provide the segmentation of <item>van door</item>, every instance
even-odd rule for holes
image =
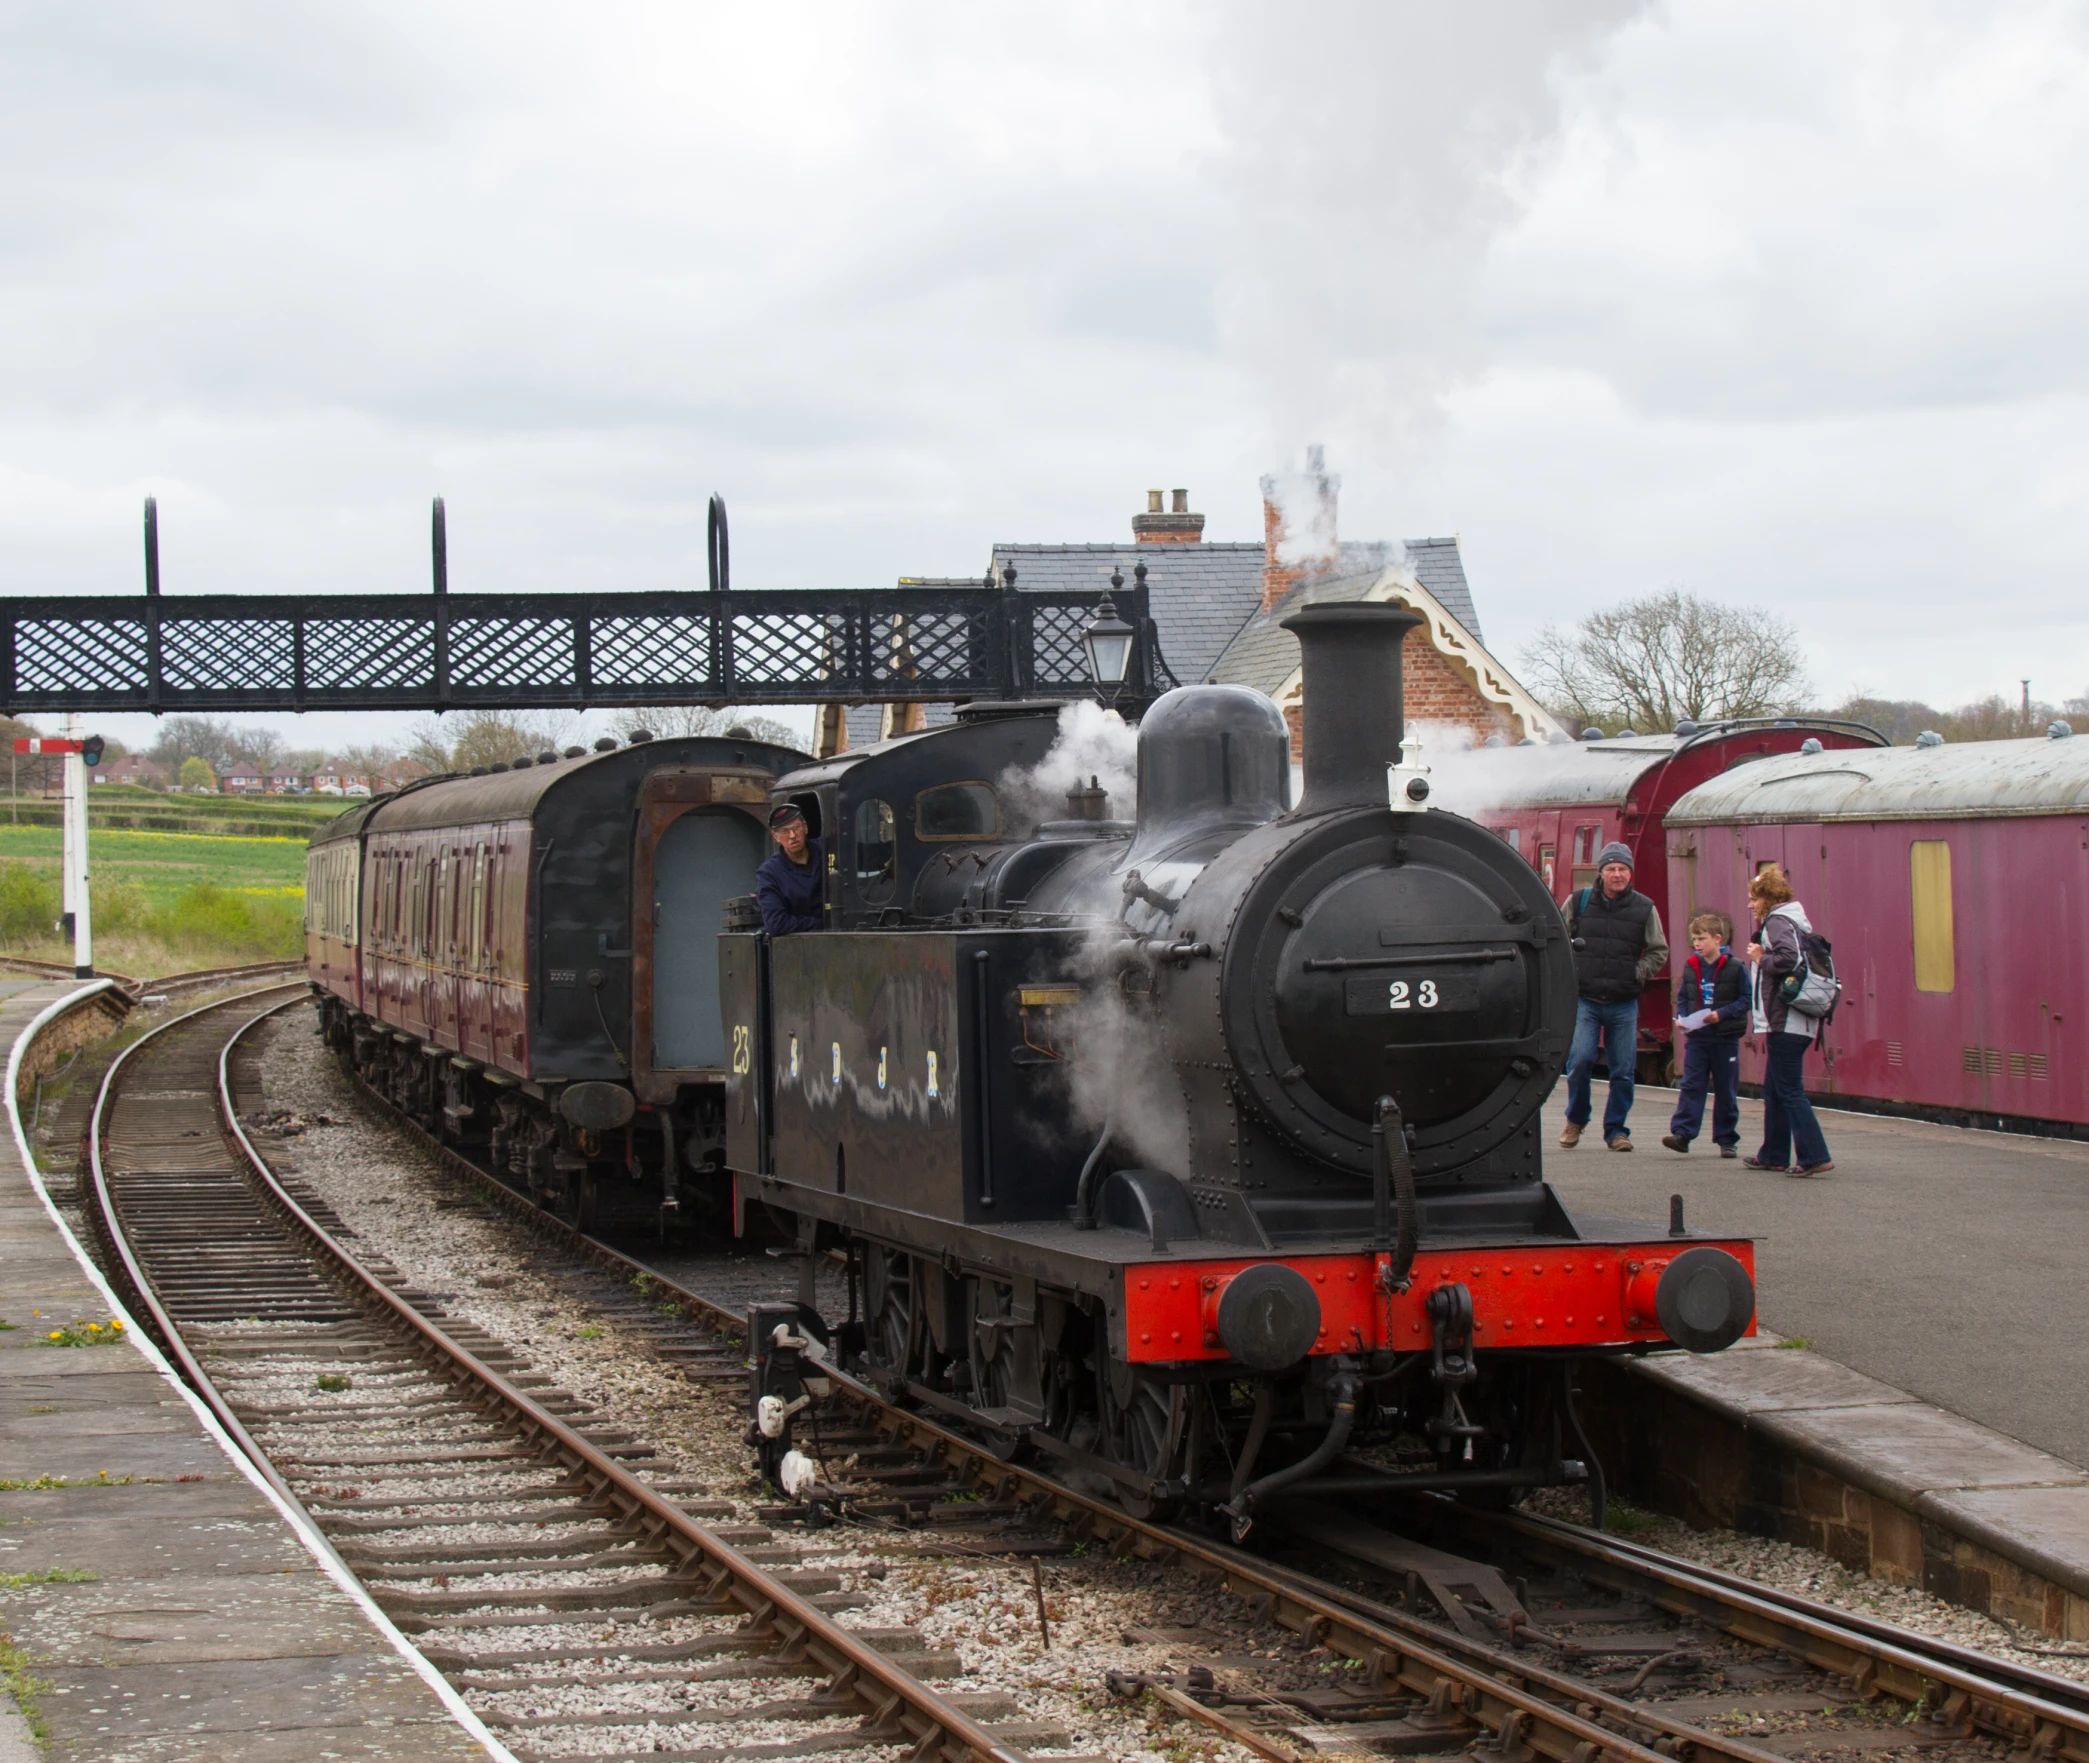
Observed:
[[[770,844],[757,820],[736,808],[693,808],[670,823],[660,837],[653,858],[652,1067],[657,1070],[722,1069],[727,1061],[720,1012],[718,939],[726,900],[753,892],[755,871]]]

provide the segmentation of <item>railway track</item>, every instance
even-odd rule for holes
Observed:
[[[962,1499],[972,1520],[1053,1521],[1080,1546],[1150,1560],[1229,1591],[1255,1613],[1364,1668],[1341,1694],[1314,1698],[1273,1692],[1238,1658],[1215,1670],[1198,1635],[1153,1636],[1180,1647],[1180,1671],[1121,1675],[1121,1693],[1160,1695],[1170,1707],[1274,1758],[1297,1755],[1302,1726],[1324,1743],[1411,1753],[1478,1743],[1499,1758],[1685,1757],[1759,1763],[1803,1749],[1917,1747],[1931,1754],[2013,1748],[2027,1758],[2089,1763],[2089,1688],[1564,1523],[1422,1501],[1409,1516],[1450,1546],[1441,1550],[1375,1529],[1367,1516],[1278,1507],[1257,1555],[1188,1531],[1141,1522],[843,1376],[822,1415],[818,1447],[829,1477],[809,1497],[814,1514],[932,1525]],[[617,1285],[641,1280],[721,1331],[741,1326],[732,1309],[573,1227],[389,1110],[456,1176]],[[1507,1595],[1506,1613],[1476,1590],[1490,1574]]]
[[[754,1759],[860,1749],[946,1759],[1013,1758],[1024,1734],[993,1730],[915,1675],[911,1635],[849,1629],[836,1613],[864,1601],[759,1528],[708,1528],[670,1463],[533,1370],[525,1353],[474,1328],[366,1250],[316,1194],[274,1174],[242,1126],[234,1076],[239,1035],[303,991],[302,981],[206,1006],[159,1026],[112,1061],[96,1098],[88,1145],[90,1205],[114,1279],[185,1376],[281,1492],[305,1508],[342,1561],[516,1756]]]
[[[97,969],[99,976],[109,978],[134,998],[149,994],[169,994],[237,984],[246,980],[302,972],[301,958],[186,971],[155,978],[139,978],[107,969]],[[70,980],[77,976],[70,965],[0,954],[0,968],[30,973],[41,977]]]

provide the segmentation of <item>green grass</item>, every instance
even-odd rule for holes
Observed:
[[[106,1471],[98,1471],[95,1478],[73,1478],[43,1474],[32,1478],[14,1477],[0,1477],[0,1491],[41,1491],[92,1486],[130,1486],[134,1478],[129,1474],[117,1479],[110,1478]]]
[[[95,1323],[78,1320],[44,1334],[37,1344],[51,1347],[78,1348],[115,1345],[124,1338],[124,1330],[121,1321],[112,1319],[106,1323]]]
[[[84,1570],[53,1568],[40,1570],[0,1573],[0,1587],[15,1589],[41,1584],[96,1583],[99,1576]]]
[[[49,1729],[40,1707],[39,1697],[51,1688],[50,1683],[31,1674],[28,1653],[17,1644],[12,1633],[0,1632],[0,1680],[29,1728],[40,1752],[49,1737]]]
[[[90,874],[101,882],[134,882],[154,909],[171,906],[185,890],[201,882],[232,891],[262,893],[302,900],[306,835],[266,838],[224,837],[179,833],[94,830],[91,826],[89,841]],[[56,881],[62,857],[61,835],[56,828],[0,826],[0,859],[16,859]]]
[[[304,837],[247,838],[133,831],[90,831],[90,860],[95,960],[103,969],[149,975],[205,966],[297,957],[301,952],[305,843]],[[56,828],[0,826],[0,947],[21,955],[64,962],[71,950],[55,935],[62,842]]]
[[[90,834],[113,828],[251,836],[304,836],[365,798],[317,797],[258,797],[161,793],[134,786],[106,785],[89,789]],[[58,827],[60,803],[56,797],[22,795],[9,800],[3,821],[10,825]]]

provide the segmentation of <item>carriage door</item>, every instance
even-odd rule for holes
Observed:
[[[659,837],[653,860],[652,1067],[658,1070],[722,1069],[726,1061],[720,1013],[718,936],[725,901],[754,891],[754,872],[770,845],[759,823],[746,813],[731,808],[695,808],[673,820]]]

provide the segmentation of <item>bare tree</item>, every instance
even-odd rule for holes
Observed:
[[[791,748],[797,747],[803,737],[775,719],[727,709],[714,709],[701,706],[632,707],[619,712],[611,726],[623,738],[642,728],[657,737],[726,736],[738,731],[740,738]]]
[[[1788,622],[1760,608],[1734,608],[1673,589],[1588,615],[1569,631],[1548,625],[1522,656],[1525,678],[1537,696],[1558,714],[1586,725],[1665,733],[1683,719],[1700,721],[1767,715],[1782,711],[1804,698],[1807,683],[1796,632]]]
[[[149,756],[174,776],[188,757],[201,757],[208,762],[214,775],[221,774],[240,760],[239,732],[220,719],[205,716],[173,715],[161,722]]]
[[[581,720],[575,713],[550,711],[505,714],[478,710],[447,723],[435,717],[424,717],[415,725],[406,757],[431,772],[462,771],[555,750],[580,738]]]

